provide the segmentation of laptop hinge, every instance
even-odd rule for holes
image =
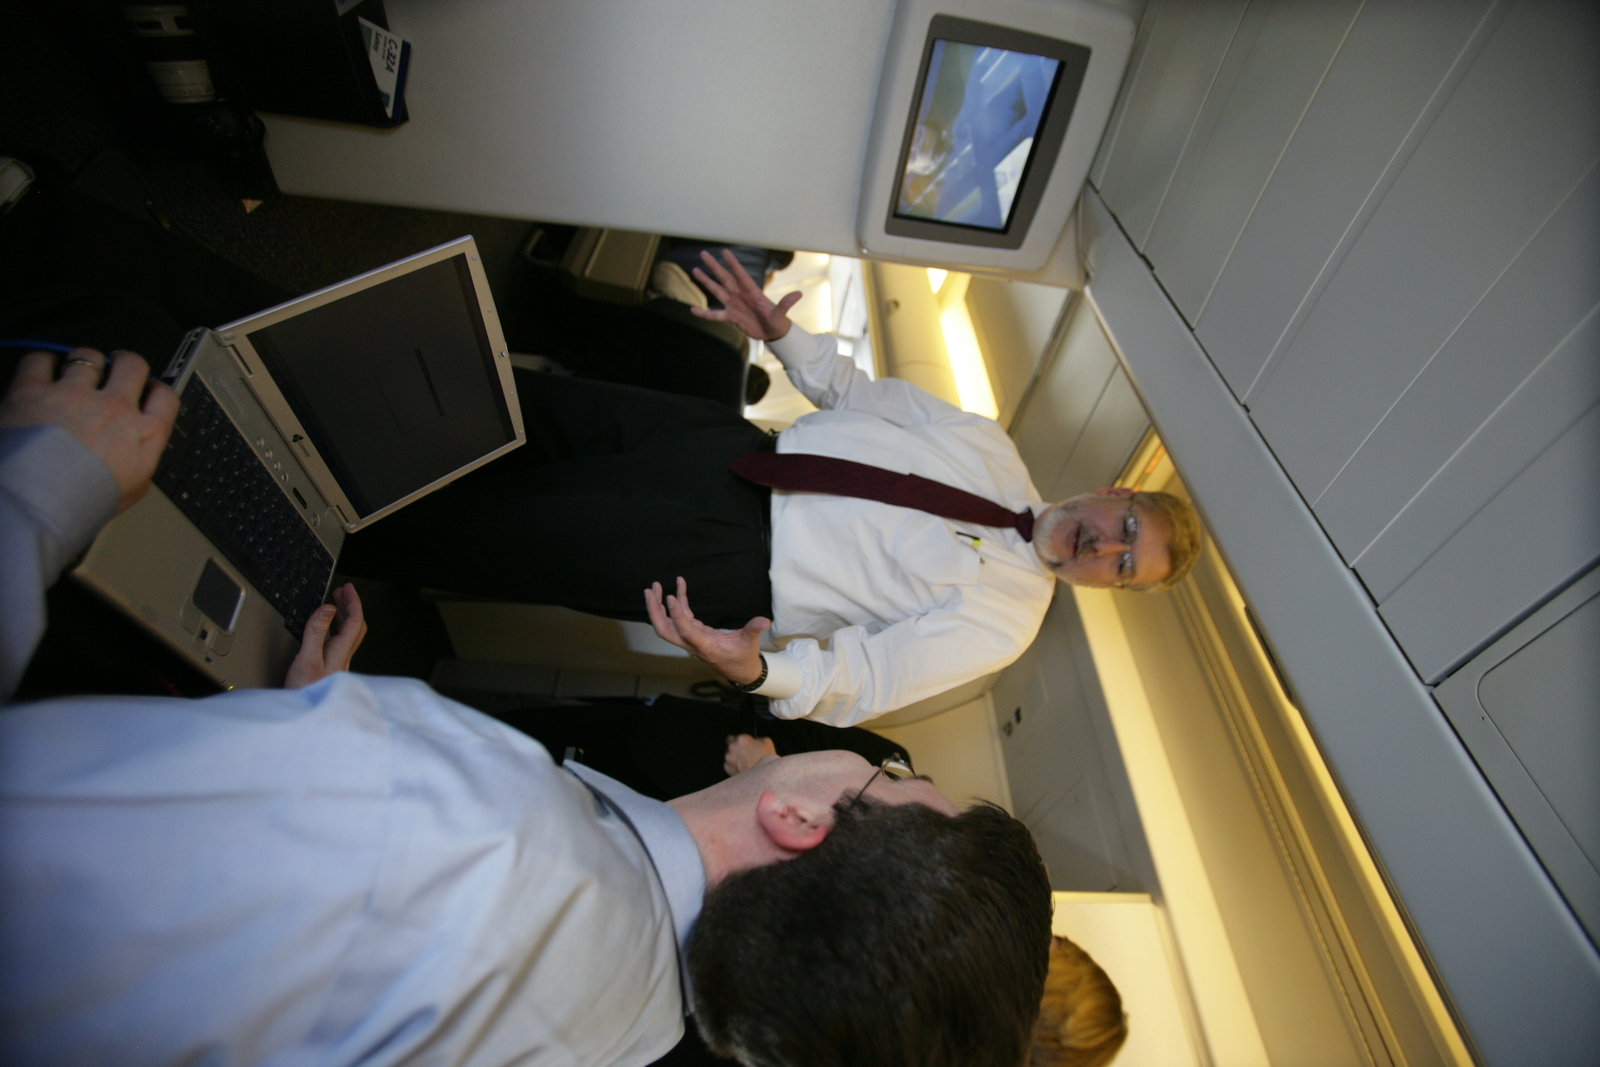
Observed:
[[[234,337],[233,333],[221,335],[221,346],[232,358],[242,376],[248,379],[254,378],[254,374],[247,363],[242,357],[236,345],[230,343]]]
[[[170,386],[176,386],[199,349],[200,345],[210,331],[204,328],[196,328],[187,333],[173,355],[167,366],[160,376],[161,380]]]

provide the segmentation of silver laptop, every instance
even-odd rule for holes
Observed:
[[[77,578],[115,603],[226,688],[280,685],[308,616],[324,599],[343,538],[524,443],[525,435],[505,343],[475,244],[465,237],[223,327],[192,331],[162,377],[178,391],[182,407],[150,494],[104,528],[74,572]]]

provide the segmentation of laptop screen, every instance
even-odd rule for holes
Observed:
[[[425,487],[516,439],[464,253],[372,286],[247,335],[360,516],[365,517]]]

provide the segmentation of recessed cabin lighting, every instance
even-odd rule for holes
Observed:
[[[940,324],[962,409],[997,420],[998,409],[992,386],[970,316],[964,302],[955,302],[940,313]]]

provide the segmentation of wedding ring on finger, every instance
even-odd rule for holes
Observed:
[[[88,367],[95,371],[97,376],[96,389],[105,383],[107,369],[105,364],[97,361],[81,357],[67,358],[63,363],[62,368],[64,374],[66,368],[76,364]]]

